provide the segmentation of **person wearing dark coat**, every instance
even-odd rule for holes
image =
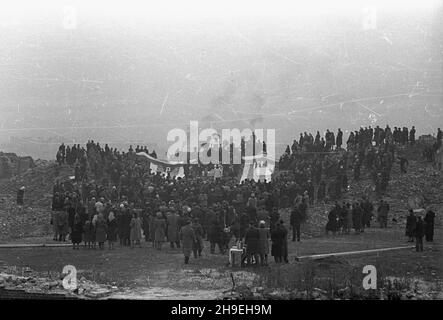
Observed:
[[[284,225],[284,221],[282,220],[280,220],[280,224],[283,234],[283,253],[282,257],[284,262],[287,263],[289,262],[288,257],[288,247],[287,240],[288,232],[285,226]]]
[[[208,233],[208,239],[210,243],[210,253],[213,254],[215,253],[215,248],[217,244],[219,250],[221,254],[224,254],[224,248],[222,244],[223,236],[223,227],[220,221],[216,218],[214,218],[209,228]]]
[[[143,212],[142,217],[142,228],[146,243],[147,242],[149,241],[151,236],[150,233],[150,210],[147,210]]]
[[[202,251],[204,246],[203,243],[203,238],[204,232],[198,218],[194,218],[192,223],[191,226],[193,229],[195,233],[195,240],[193,244],[193,249],[192,247],[194,258],[201,257]]]
[[[363,231],[362,216],[363,216],[361,208],[359,204],[358,203],[354,203],[353,205],[352,214],[353,226],[355,230],[356,233],[362,232]]]
[[[282,227],[279,221],[277,221],[274,227],[271,232],[271,239],[272,243],[271,250],[271,255],[273,256],[276,263],[281,263],[284,255],[284,243],[286,239],[285,238],[285,231]]]
[[[426,214],[424,219],[425,227],[425,238],[427,242],[433,242],[434,230],[434,226],[435,214],[432,210],[428,210]]]
[[[414,240],[415,234],[414,234],[416,226],[416,218],[414,213],[412,209],[409,209],[409,215],[407,216],[406,223],[406,229],[405,234],[408,238],[408,242],[414,242]]]
[[[416,223],[415,231],[416,245],[416,251],[419,252],[423,251],[423,243],[424,229],[424,225],[423,221],[421,217],[418,217]]]
[[[280,219],[280,215],[277,208],[275,207],[272,209],[272,213],[270,215],[270,230],[272,231],[274,227],[279,220]]]
[[[116,219],[113,211],[110,211],[107,221],[107,228],[106,230],[109,249],[113,249],[114,248],[114,244],[117,240],[117,230],[118,228]]]
[[[335,235],[338,229],[338,216],[340,212],[340,210],[338,204],[336,204],[334,208],[329,212],[328,217],[328,221],[326,225],[326,235],[330,231]]]
[[[363,226],[368,228],[370,227],[370,223],[373,215],[373,209],[374,209],[372,204],[368,199],[364,199],[361,204],[361,207],[363,214],[362,220]]]
[[[243,239],[245,235],[247,229],[250,221],[249,218],[249,217],[246,213],[242,213],[241,215],[240,213],[239,223],[240,221],[240,238]]]
[[[75,220],[76,212],[75,208],[71,205],[69,205],[67,209],[68,221],[69,228],[71,236],[72,238],[72,231],[74,226]]]
[[[122,224],[123,230],[122,228],[123,234],[123,245],[125,246],[129,246],[130,244],[130,229],[131,231],[130,224],[132,219],[132,215],[129,209],[125,209],[127,210],[124,210],[122,218],[123,218]]]
[[[300,229],[302,217],[301,211],[298,206],[295,206],[292,211],[290,217],[290,225],[292,229],[292,241],[295,242],[297,238],[298,243],[300,240]]]
[[[71,240],[73,244],[73,248],[75,251],[75,249],[79,250],[80,246],[81,241],[82,243],[83,224],[82,220],[78,214],[76,214],[74,220],[71,231]]]
[[[24,186],[20,188],[17,192],[17,205],[23,205],[24,203],[24,198],[25,188]]]
[[[94,230],[95,228],[95,240],[98,244],[99,245],[99,249],[104,249],[104,243],[106,240],[106,232],[107,224],[102,214],[100,213],[95,216],[97,218],[93,221],[93,225],[95,220]]]
[[[183,252],[184,256],[184,260],[185,264],[189,264],[189,259],[196,239],[195,234],[195,232],[191,225],[191,221],[187,219],[184,223],[185,225],[180,229],[179,234],[179,238],[182,243]]]
[[[254,259],[254,263],[257,267],[259,264],[259,232],[255,225],[251,222],[248,229],[247,230],[245,236],[246,253],[247,259],[247,265],[250,266],[252,262],[251,259],[252,258]]]

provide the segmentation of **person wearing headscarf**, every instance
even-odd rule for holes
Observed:
[[[185,264],[188,264],[191,253],[193,249],[194,244],[196,240],[194,229],[191,226],[190,221],[189,219],[184,222],[186,224],[180,229],[179,236],[180,241],[181,240],[182,244]]]
[[[107,223],[107,237],[109,248],[110,249],[114,249],[114,244],[117,240],[117,220],[115,217],[114,211],[110,211],[108,216]]]

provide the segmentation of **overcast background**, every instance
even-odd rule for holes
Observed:
[[[244,127],[275,128],[278,153],[301,132],[331,129],[356,130],[361,125],[416,126],[418,134],[433,133],[443,124],[443,91],[442,86],[443,28],[442,1],[408,1],[402,7],[393,2],[387,7],[378,3],[337,1],[332,5],[322,1],[284,2],[274,1],[244,2],[241,6],[234,1],[212,3],[199,1],[142,2],[97,2],[93,5],[83,2],[2,2],[0,12],[0,150],[53,160],[59,143],[84,143],[90,138],[112,146],[125,147],[129,144],[146,144],[157,149],[161,155],[167,148],[166,134],[172,128],[187,128],[190,120],[199,120],[201,128],[211,124],[217,128]],[[376,7],[376,28],[367,30],[363,27],[364,11],[367,7]]]

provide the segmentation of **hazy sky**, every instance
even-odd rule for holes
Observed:
[[[199,120],[210,115],[215,127],[252,126],[277,129],[277,141],[283,147],[302,131],[341,127],[346,130],[354,130],[361,125],[417,125],[419,133],[434,132],[442,122],[442,0],[399,1],[175,1],[2,1],[0,11],[0,141],[7,150],[50,158],[59,141],[83,143],[89,138],[105,142],[125,144],[131,142],[166,144],[166,132],[173,127],[186,127],[190,120]]]

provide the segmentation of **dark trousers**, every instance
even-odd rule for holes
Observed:
[[[379,216],[378,219],[380,224],[380,228],[387,228],[387,217],[385,216]]]
[[[292,225],[292,241],[296,241],[297,238],[297,241],[300,241],[300,224],[294,224],[296,225]]]
[[[416,251],[418,252],[423,251],[423,237],[416,237]]]

